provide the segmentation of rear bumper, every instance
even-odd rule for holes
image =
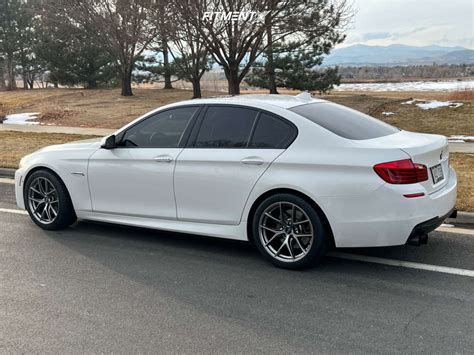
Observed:
[[[420,235],[429,233],[433,231],[437,228],[451,215],[454,210],[454,209],[449,212],[443,216],[439,217],[435,217],[421,223],[415,226],[410,236],[413,235]]]
[[[418,246],[421,244],[428,244],[428,233],[429,233],[439,227],[444,221],[447,218],[451,215],[457,211],[454,209],[445,215],[440,217],[435,217],[431,219],[421,223],[415,226],[408,239],[406,243],[410,245],[414,245]]]
[[[455,171],[450,167],[449,179],[444,187],[429,195],[419,184],[405,185],[394,185],[386,184],[368,196],[355,196],[351,198],[329,198],[323,202],[325,206],[321,206],[327,215],[333,231],[336,247],[367,247],[405,245],[412,232],[427,233],[435,229],[448,217],[455,206],[457,195],[457,177]],[[417,192],[426,192],[425,196],[417,198],[407,198],[402,195]]]

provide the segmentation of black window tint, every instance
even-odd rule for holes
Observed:
[[[358,111],[333,103],[315,103],[298,106],[290,109],[292,111],[314,122],[328,130],[344,138],[355,140],[360,140],[376,138],[396,133],[399,129]]]
[[[288,145],[294,138],[296,133],[295,128],[281,119],[265,113],[262,113],[259,118],[253,135],[250,147],[257,148],[286,148]]]
[[[172,148],[177,147],[186,128],[193,115],[197,112],[198,107],[183,107],[164,111],[146,119],[127,130],[122,141],[122,145],[128,147],[153,148]]]
[[[229,148],[246,147],[248,142],[249,138],[257,113],[257,111],[249,109],[236,107],[215,106],[209,107],[203,120],[198,134],[196,140],[195,147],[200,148]]]

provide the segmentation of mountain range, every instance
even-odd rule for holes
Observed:
[[[336,65],[343,66],[384,66],[403,65],[442,64],[474,64],[474,50],[461,47],[446,47],[434,45],[421,47],[408,45],[396,44],[385,46],[372,46],[360,44],[350,46],[336,49],[324,59],[323,66],[332,66]]]

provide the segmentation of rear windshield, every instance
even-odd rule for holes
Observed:
[[[376,138],[396,133],[399,129],[358,111],[333,103],[311,103],[290,108],[290,110],[310,120],[328,130],[344,138],[355,140],[360,140]]]

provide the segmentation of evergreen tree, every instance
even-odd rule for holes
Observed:
[[[117,77],[116,71],[113,65],[113,61],[107,51],[89,40],[88,36],[76,28],[63,23],[58,24],[45,19],[37,29],[39,40],[35,48],[36,55],[37,59],[44,63],[44,67],[49,71],[51,80],[66,86],[83,85],[87,88],[93,89],[98,87],[99,83],[106,83]]]
[[[296,43],[286,46],[289,52],[273,58],[273,64],[276,87],[282,87],[299,90],[326,92],[332,89],[336,85],[340,85],[340,76],[338,73],[338,68],[316,69],[322,63],[324,50],[323,48],[313,48],[313,50],[308,52],[295,48]],[[252,72],[245,78],[247,84],[263,88],[270,89],[271,81],[268,80],[270,70],[269,61],[256,63],[253,68]]]
[[[15,56],[19,52],[22,29],[20,27],[20,20],[24,14],[24,6],[21,0],[2,0],[0,3],[0,55],[4,60],[4,74],[6,79],[5,88],[8,90],[12,90],[16,89]]]

